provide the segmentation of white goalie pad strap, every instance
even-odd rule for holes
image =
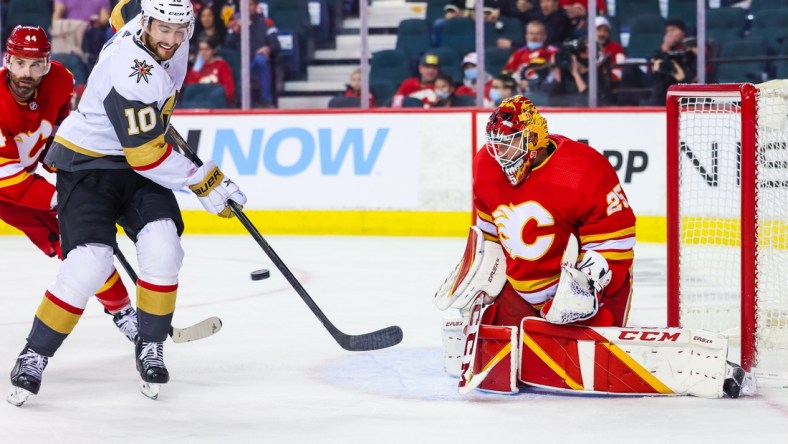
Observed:
[[[483,234],[478,227],[472,226],[470,230],[463,258],[442,284],[434,296],[433,302],[441,311],[451,307],[461,309],[466,308],[481,291],[489,295],[485,302],[490,303],[501,291],[506,282],[505,257],[500,244],[484,240]]]
[[[681,394],[709,398],[723,397],[723,385],[726,374],[727,337],[711,331],[671,328],[605,328],[568,325],[555,325],[538,318],[524,318],[521,327],[521,350],[520,379],[527,384],[579,393],[658,394],[670,395]]]
[[[442,321],[442,339],[444,354],[444,369],[446,373],[452,376],[459,377],[466,341],[466,335],[464,332],[465,320],[459,316],[453,317],[445,317]]]

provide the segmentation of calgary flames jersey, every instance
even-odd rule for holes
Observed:
[[[32,178],[32,174],[36,168],[55,129],[69,113],[73,91],[73,75],[60,63],[52,60],[50,70],[42,79],[31,100],[25,103],[17,102],[12,95],[7,84],[9,74],[6,67],[0,68],[0,199],[25,204],[18,201]],[[43,203],[48,208],[49,200]]]
[[[523,299],[534,305],[541,304],[555,295],[560,275],[560,263],[571,232],[579,239],[581,251],[594,250],[606,258],[613,273],[611,283],[604,289],[603,302],[608,298],[615,298],[622,304],[628,304],[631,282],[631,270],[635,240],[635,217],[615,172],[606,158],[589,146],[558,135],[550,135],[551,146],[555,148],[547,160],[531,171],[529,177],[516,187],[511,185],[497,162],[482,148],[474,158],[474,205],[476,212],[476,223],[488,240],[500,242],[507,256],[507,280]],[[626,305],[620,311],[625,313]]]
[[[175,102],[177,91],[181,88],[187,70],[188,42],[182,43],[170,60],[158,62],[140,40],[142,35],[141,16],[137,15],[121,28],[104,47],[92,72],[78,108],[62,124],[55,138],[55,143],[46,158],[47,164],[69,171],[88,169],[123,169],[132,168],[166,187],[176,189],[183,185],[184,176],[192,165],[166,143],[164,137]],[[150,172],[159,167],[156,173]]]

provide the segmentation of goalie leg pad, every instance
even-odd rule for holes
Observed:
[[[465,323],[463,317],[447,317],[442,320],[442,340],[444,352],[444,369],[446,373],[452,376],[459,377],[465,346],[467,336],[464,332],[464,327]]]
[[[474,374],[486,374],[478,389],[491,392],[512,394],[519,391],[517,384],[517,347],[518,331],[516,326],[502,326],[480,325],[478,350],[474,364]]]
[[[727,338],[720,334],[703,330],[638,328],[602,328],[552,324],[542,319],[524,318],[521,325],[520,380],[528,384],[560,390],[625,394],[682,394],[708,398],[722,398],[726,372]]]

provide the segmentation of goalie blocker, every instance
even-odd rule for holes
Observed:
[[[594,393],[656,395],[689,395],[706,398],[739,397],[746,374],[741,367],[727,361],[727,338],[719,333],[693,329],[665,328],[618,328],[552,324],[542,319],[529,317],[522,320],[520,327],[480,325],[472,371],[483,379],[475,384],[481,390],[503,393],[517,393],[521,384],[581,394]],[[747,394],[754,392],[754,386],[748,385]]]

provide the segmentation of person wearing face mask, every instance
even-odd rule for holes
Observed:
[[[501,74],[511,75],[516,80],[521,83],[523,89],[527,90],[544,81],[550,73],[549,67],[554,56],[558,51],[557,47],[547,44],[547,31],[545,26],[542,22],[535,20],[528,23],[526,27],[526,45],[513,53],[505,65]]]
[[[510,75],[501,75],[492,79],[489,95],[489,100],[485,100],[485,105],[489,107],[497,107],[504,100],[517,94],[517,83]]]
[[[448,107],[455,106],[455,86],[450,75],[442,74],[436,78],[434,85],[437,101],[432,107]]]

